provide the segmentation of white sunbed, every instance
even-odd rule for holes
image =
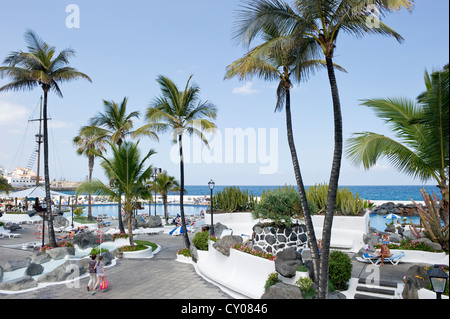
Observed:
[[[11,238],[15,238],[20,237],[20,234],[16,233],[12,233],[8,230],[6,230],[2,227],[0,227],[0,236],[5,237]]]
[[[363,262],[367,261],[371,263],[376,266],[379,266],[382,260],[381,256],[378,255],[374,255],[366,253],[361,256],[363,257],[356,257],[357,260]],[[397,265],[400,261],[405,255],[404,252],[400,251],[399,252],[393,253],[391,257],[385,257],[384,260],[385,262],[389,262],[393,265]]]

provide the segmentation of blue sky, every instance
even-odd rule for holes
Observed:
[[[165,75],[183,88],[190,74],[194,74],[193,81],[201,87],[201,99],[212,101],[218,108],[217,126],[224,136],[226,129],[241,129],[255,132],[273,129],[277,130],[277,170],[271,174],[260,174],[260,168],[265,165],[258,156],[256,163],[251,163],[246,154],[243,163],[225,163],[225,153],[221,163],[187,163],[185,170],[185,182],[189,185],[203,185],[213,178],[218,185],[263,185],[296,184],[286,137],[284,113],[274,113],[276,84],[254,79],[250,81],[224,80],[225,67],[247,52],[231,36],[240,0],[110,1],[62,0],[20,1],[2,1],[0,8],[0,62],[12,51],[27,50],[23,36],[27,29],[32,29],[45,41],[55,46],[58,51],[68,47],[75,49],[77,53],[70,65],[92,77],[92,83],[82,80],[61,84],[64,99],[50,93],[48,104],[51,120],[50,147],[50,173],[52,179],[64,178],[76,181],[84,180],[88,172],[87,158],[77,156],[71,141],[82,125],[87,125],[89,118],[103,109],[102,100],[121,101],[125,96],[129,98],[129,111],[139,111],[143,114],[150,101],[161,93],[155,80],[158,75]],[[344,139],[356,132],[371,131],[391,135],[382,121],[374,116],[373,111],[360,105],[360,98],[399,97],[415,98],[424,88],[423,79],[424,71],[437,69],[449,62],[449,2],[445,0],[418,0],[412,13],[402,12],[391,14],[383,20],[406,39],[401,44],[391,38],[369,36],[359,39],[341,33],[337,43],[334,60],[349,72],[337,74],[337,78],[343,115]],[[326,70],[317,73],[306,82],[296,86],[292,93],[293,121],[296,145],[305,185],[328,182],[333,149],[333,127],[331,95]],[[0,93],[0,165],[7,169],[26,165],[33,149],[37,124],[27,122],[38,115],[38,104],[42,91],[37,88],[30,92],[14,92]],[[385,161],[380,161],[376,167],[368,171],[355,167],[344,157],[340,177],[340,185],[400,185],[421,184],[421,182],[397,172]],[[159,144],[142,138],[140,144],[142,151],[155,148],[158,153],[152,157],[150,162],[179,178],[179,166],[170,156],[173,146],[168,135],[161,135]],[[65,8],[70,4],[76,4],[80,10],[80,28],[67,28],[66,19],[69,14]],[[102,171],[97,164],[94,171],[94,177],[105,178]],[[144,123],[142,119],[136,122],[136,128]],[[0,86],[8,82],[6,78],[0,80]]]

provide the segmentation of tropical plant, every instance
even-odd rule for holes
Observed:
[[[253,193],[246,190],[241,190],[239,187],[233,186],[229,187],[225,187],[222,191],[215,192],[212,199],[214,211],[233,212],[237,212],[250,211],[254,208],[256,201],[256,196],[253,195]]]
[[[95,158],[97,154],[102,154],[102,152],[106,151],[105,146],[105,140],[91,133],[87,132],[80,131],[78,136],[74,137],[73,142],[77,149],[77,155],[84,155],[88,157],[89,172],[88,179],[90,182],[92,179],[92,173],[93,171]],[[90,221],[93,220],[92,213],[92,197],[90,193],[88,195],[88,215],[87,219]]]
[[[312,223],[310,208],[307,199],[294,140],[291,116],[291,101],[290,97],[292,85],[292,79],[298,82],[305,81],[308,77],[310,73],[321,67],[326,67],[325,61],[316,59],[319,53],[313,39],[308,39],[290,35],[287,29],[282,25],[275,23],[271,25],[263,25],[261,28],[262,37],[264,42],[250,51],[242,58],[236,61],[227,67],[226,79],[237,76],[242,80],[253,76],[257,76],[266,80],[278,80],[277,97],[275,112],[282,111],[285,107],[286,119],[287,137],[297,184],[303,208],[305,221],[309,238],[314,242],[316,241]],[[342,71],[346,71],[342,68],[336,65]]]
[[[163,132],[168,130],[172,130],[172,142],[178,142],[180,165],[180,189],[184,191],[184,170],[183,147],[182,139],[185,132],[196,135],[208,146],[207,140],[202,131],[207,129],[213,132],[217,126],[212,122],[216,117],[216,106],[208,101],[199,101],[200,88],[196,85],[190,85],[192,74],[186,84],[184,90],[180,90],[170,79],[164,76],[158,76],[157,81],[161,89],[161,96],[155,98],[148,108],[146,114],[146,119],[148,123],[137,130],[134,135],[147,134],[152,131]],[[184,192],[180,191],[180,212],[184,239],[186,249],[190,246],[189,238],[186,229],[183,198]]]
[[[167,225],[169,219],[167,207],[168,203],[168,193],[171,192],[180,191],[179,183],[174,176],[167,175],[167,171],[163,171],[155,177],[154,181],[150,182],[151,188],[154,192],[161,194],[163,200],[164,210],[164,214]]]
[[[449,225],[449,190],[448,186],[449,156],[449,73],[448,64],[442,71],[435,71],[430,77],[427,71],[425,75],[425,82],[427,90],[417,97],[417,102],[403,98],[373,99],[363,100],[362,104],[373,109],[378,117],[384,119],[396,136],[397,140],[377,133],[369,132],[355,133],[348,141],[346,152],[349,159],[356,165],[362,164],[365,169],[373,167],[381,157],[386,157],[396,169],[422,181],[435,180],[440,190],[443,202],[440,209],[440,216],[445,225]]]
[[[339,188],[336,196],[335,213],[340,213],[344,215],[356,215],[365,209],[369,204],[359,196],[359,193],[353,194],[348,188],[344,187],[345,188]],[[308,188],[307,195],[309,202],[314,204],[317,208],[319,213],[325,213],[327,206],[327,202],[328,192],[329,188],[327,184],[317,184]]]
[[[331,233],[331,228],[336,201],[342,154],[342,119],[340,101],[333,63],[334,51],[338,34],[344,32],[358,36],[366,34],[378,34],[392,36],[401,41],[401,36],[377,18],[376,25],[367,22],[373,19],[372,11],[368,10],[370,5],[376,5],[381,15],[405,7],[410,9],[413,1],[403,0],[312,0],[294,1],[293,6],[289,6],[286,2],[277,0],[245,0],[237,22],[236,35],[244,45],[248,45],[259,35],[266,30],[275,28],[283,30],[289,30],[290,34],[298,39],[311,38],[321,48],[325,57],[330,85],[333,105],[334,125],[334,149],[327,204],[327,211],[324,219],[323,236],[323,249],[319,258],[317,243],[312,239],[312,256],[315,272],[314,278],[319,278],[319,299],[325,299],[327,294],[329,257]],[[314,231],[307,222],[308,233],[313,235],[310,239],[315,238]]]
[[[422,188],[421,191],[422,196],[427,209],[425,210],[422,205],[418,205],[413,199],[412,201],[417,208],[419,214],[423,225],[425,229],[424,233],[428,238],[434,242],[438,243],[442,246],[444,250],[449,251],[449,224],[442,226],[439,211],[440,211],[439,206],[443,206],[443,201],[438,199],[434,193],[432,198],[432,196],[426,193],[425,189]],[[419,237],[419,232],[413,223],[411,230],[414,236]]]
[[[269,219],[273,220],[274,224],[279,227],[281,226],[292,227],[292,218],[300,218],[303,213],[302,204],[299,193],[293,188],[286,188],[281,191],[273,191],[262,197],[255,207],[252,213],[254,219]]]
[[[134,126],[133,119],[139,119],[139,111],[134,111],[129,113],[127,112],[128,98],[124,96],[124,99],[119,103],[112,101],[103,100],[104,112],[99,112],[89,120],[89,125],[81,127],[79,135],[91,136],[101,140],[107,141],[118,146],[121,146],[128,136],[132,136]],[[120,193],[117,193],[115,197],[118,201],[118,213],[119,229],[122,233],[125,231],[122,219],[122,197]],[[112,187],[119,190],[121,188],[115,187],[116,180],[112,179],[110,181],[111,188]],[[146,133],[152,138],[157,139],[156,134],[148,132]]]
[[[7,179],[1,176],[0,177],[0,191],[5,191],[7,195],[8,193],[9,195],[9,191],[12,191],[14,188],[8,183]]]
[[[149,196],[149,191],[144,182],[149,179],[152,173],[152,165],[146,166],[146,160],[156,152],[151,148],[146,155],[142,157],[138,147],[139,142],[135,143],[126,141],[119,147],[110,143],[112,151],[112,158],[108,159],[99,154],[103,161],[101,165],[110,179],[114,179],[116,190],[111,189],[98,179],[82,183],[77,189],[77,193],[86,192],[92,192],[93,194],[104,195],[115,197],[118,193],[124,195],[124,203],[123,207],[128,226],[128,234],[132,234],[132,223],[134,202],[140,198]],[[134,246],[133,236],[129,236],[130,245]]]
[[[12,82],[0,87],[0,91],[10,91],[31,90],[36,87],[40,86],[44,93],[43,102],[43,135],[44,157],[44,174],[46,198],[45,198],[47,210],[51,211],[50,181],[49,166],[48,160],[49,156],[48,141],[48,127],[47,123],[48,117],[48,94],[52,89],[59,97],[63,97],[59,84],[69,81],[79,79],[85,79],[91,82],[91,79],[85,74],[69,66],[69,59],[75,55],[74,49],[64,49],[57,55],[55,47],[51,46],[38,37],[33,31],[29,30],[25,33],[25,40],[28,46],[28,52],[18,51],[12,52],[3,62],[8,65],[0,67],[0,78],[7,76],[12,78]],[[53,224],[53,216],[51,213],[48,219],[49,243],[53,248],[57,246]]]

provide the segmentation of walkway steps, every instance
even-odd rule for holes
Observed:
[[[394,282],[381,281],[376,283],[367,280],[363,278],[358,279],[358,284],[356,288],[357,294],[356,292],[353,299],[396,299],[396,291],[398,287],[398,284]]]

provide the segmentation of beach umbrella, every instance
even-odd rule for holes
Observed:
[[[182,234],[183,232],[182,226],[179,226],[173,229],[173,230],[168,233],[171,235],[176,236]]]
[[[390,219],[400,219],[400,216],[399,216],[395,214],[391,213],[387,215],[383,218]]]

